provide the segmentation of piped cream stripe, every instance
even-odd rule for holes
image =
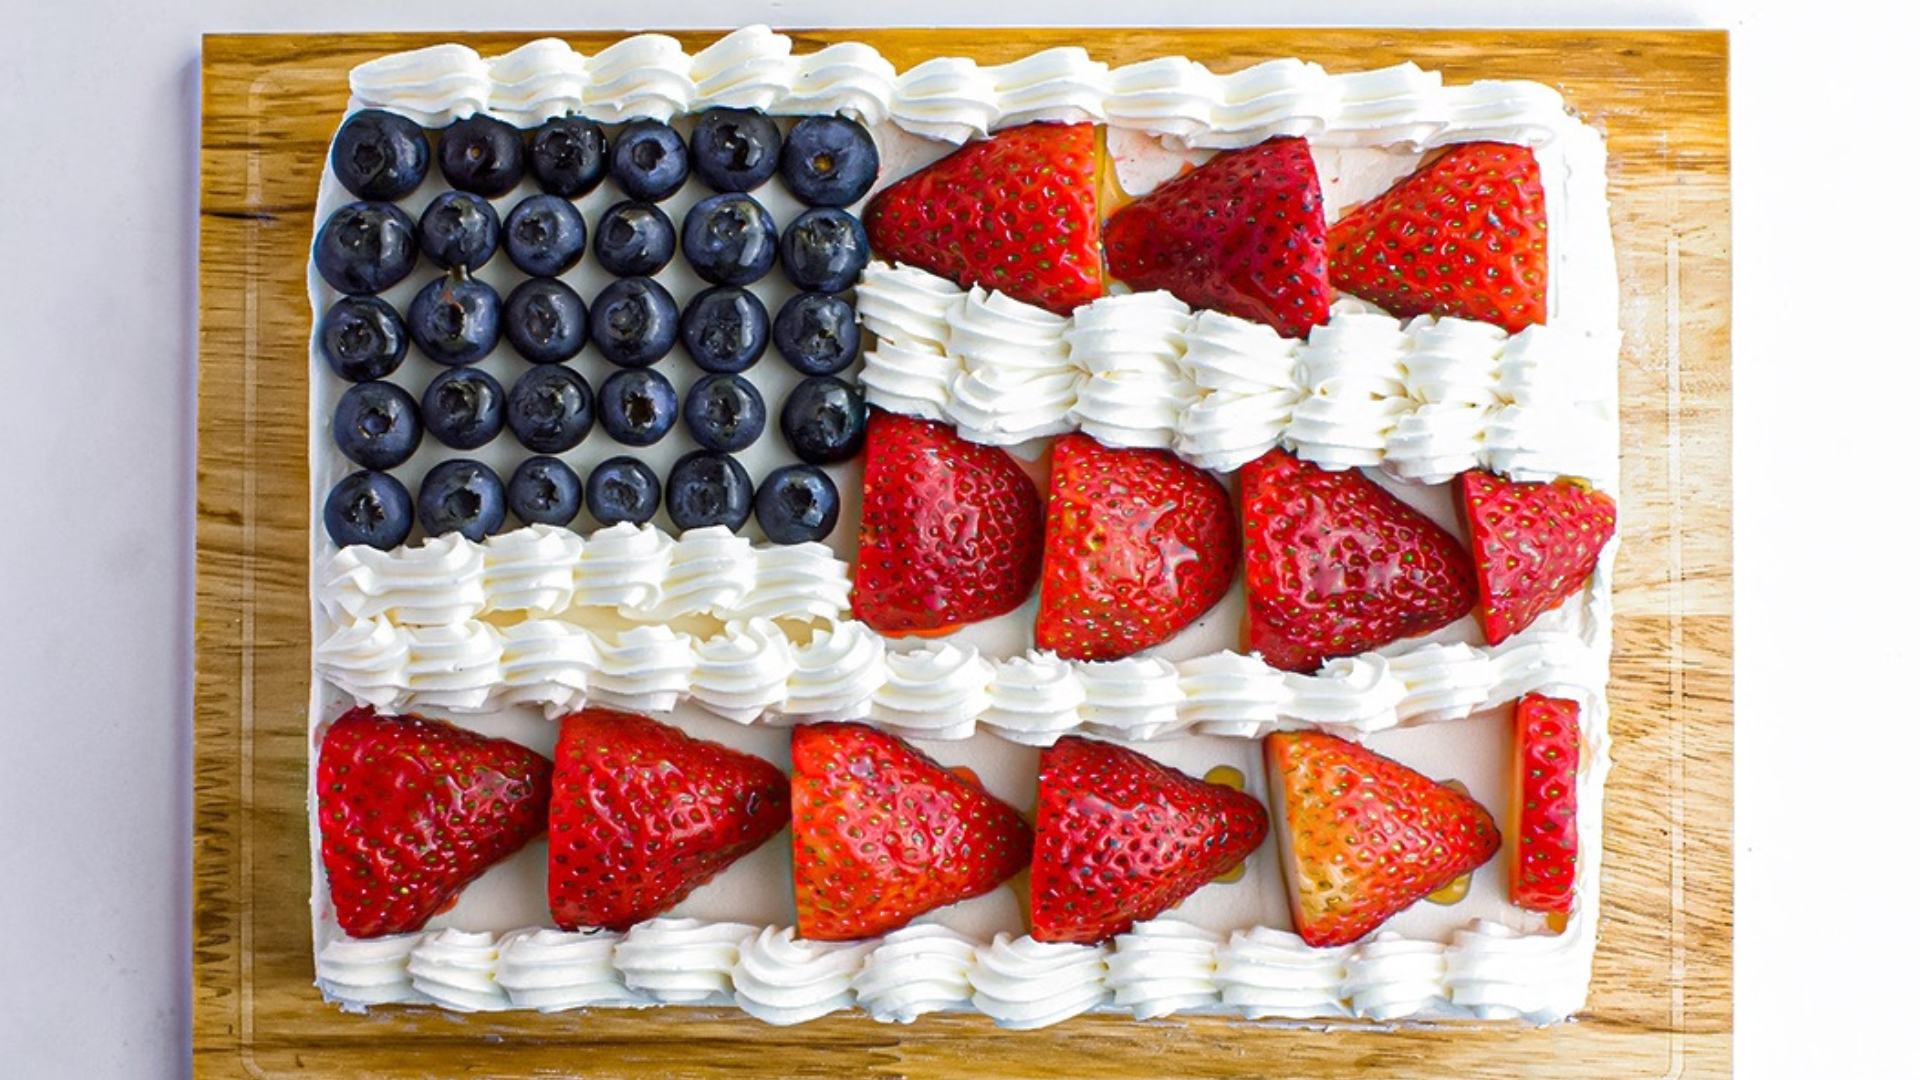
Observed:
[[[791,39],[764,26],[744,27],[689,55],[673,37],[640,34],[587,57],[557,38],[539,39],[501,56],[485,57],[465,45],[447,43],[369,61],[349,74],[354,106],[384,108],[435,126],[482,112],[525,128],[570,112],[607,122],[671,118],[715,107],[754,108],[776,115],[843,113],[875,125],[889,122],[920,137],[956,143],[1000,128],[1035,121],[1099,122],[1152,134],[1176,148],[1230,148],[1251,145],[1277,135],[1300,135],[1332,145],[1406,145],[1420,149],[1479,139],[1542,146],[1578,125],[1556,92],[1536,82],[1489,81],[1447,87],[1439,74],[1409,64],[1336,75],[1313,63],[1281,58],[1222,75],[1186,58],[1160,58],[1117,67],[1093,60],[1082,47],[1055,47],[1003,65],[983,66],[968,58],[942,57],[900,72],[870,45],[848,41],[796,56]]]

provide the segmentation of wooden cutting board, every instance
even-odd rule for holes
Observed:
[[[455,35],[210,36],[204,40],[195,750],[195,1066],[198,1076],[651,1076],[1012,1077],[1353,1075],[1596,1078],[1728,1075],[1731,1055],[1731,419],[1727,35],[1722,32],[1438,32],[1403,30],[1016,30],[798,31],[796,52],[847,39],[871,42],[902,69],[938,54],[1001,63],[1049,46],[1080,45],[1112,64],[1181,53],[1225,72],[1274,56],[1299,56],[1340,72],[1410,60],[1459,82],[1485,77],[1544,81],[1608,135],[1610,192],[1622,287],[1623,516],[1612,689],[1615,767],[1607,784],[1602,929],[1589,1007],[1575,1022],[1546,1029],[1295,1030],[1214,1018],[1143,1023],[1089,1016],[1032,1035],[1003,1032],[982,1017],[933,1016],[903,1028],[843,1015],[784,1030],[743,1020],[738,1013],[674,1009],[467,1016],[421,1009],[351,1017],[323,1004],[312,984],[305,782],[308,675],[306,380],[309,323],[304,276],[317,182],[355,63]],[[459,35],[486,55],[508,50],[532,35]],[[622,34],[564,34],[582,51],[598,50]],[[718,35],[682,33],[690,50]]]

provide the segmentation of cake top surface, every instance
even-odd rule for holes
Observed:
[[[1273,732],[1318,729],[1366,740],[1496,806],[1513,797],[1499,757],[1512,702],[1535,695],[1582,705],[1580,835],[1598,840],[1613,547],[1593,548],[1592,577],[1510,631],[1453,613],[1429,630],[1285,671],[1245,647],[1239,615],[1259,598],[1235,572],[1159,643],[1111,657],[1065,655],[1048,633],[1044,584],[949,636],[881,626],[861,560],[879,501],[874,480],[894,419],[946,431],[1058,505],[1063,448],[1085,439],[1088,457],[1157,455],[1247,502],[1248,467],[1278,457],[1367,485],[1456,545],[1478,520],[1456,503],[1462,474],[1522,485],[1575,477],[1604,495],[1617,487],[1617,311],[1600,139],[1538,83],[1455,85],[1409,64],[1346,75],[1283,59],[1222,75],[1177,57],[1113,67],[1066,47],[995,67],[944,57],[899,72],[875,50],[849,42],[798,56],[784,36],[749,27],[692,54],[662,35],[637,35],[588,57],[551,38],[491,59],[455,44],[382,59],[353,72],[351,113],[378,108],[436,130],[481,115],[535,133],[582,118],[610,132],[654,121],[691,135],[697,118],[734,110],[772,118],[782,135],[802,116],[850,116],[872,133],[880,161],[871,191],[844,204],[866,220],[876,256],[844,290],[870,345],[844,377],[885,420],[866,423],[867,453],[822,468],[845,510],[803,543],[776,543],[772,523],[558,522],[345,546],[315,527],[315,739],[347,704],[423,713],[555,753],[554,720],[600,704],[663,716],[693,734],[785,763],[789,724],[847,718],[912,739],[946,766],[966,766],[1024,816],[1046,800],[1017,779],[1076,734],[1128,745],[1189,774],[1226,775],[1278,814],[1279,787],[1259,749]],[[416,967],[402,995],[484,1008],[673,1001],[645,971],[668,941],[715,972],[688,1001],[722,992],[760,1018],[789,1023],[858,1001],[876,1015],[953,1006],[938,986],[971,984],[967,1003],[1019,1028],[1118,1003],[1145,1015],[1232,1002],[1230,971],[1259,986],[1285,968],[1315,987],[1300,1015],[1564,1015],[1583,994],[1597,916],[1588,903],[1561,930],[1508,904],[1489,870],[1456,908],[1429,903],[1363,944],[1318,950],[1273,927],[1293,921],[1272,882],[1291,867],[1269,843],[1235,884],[1207,887],[1172,914],[1099,944],[1037,941],[1022,932],[1024,900],[1005,887],[880,938],[832,944],[795,934],[793,908],[744,896],[791,873],[775,847],[763,848],[673,910],[616,937],[558,930],[537,906],[539,857],[513,857],[423,933],[364,941],[338,938],[316,861],[316,945],[330,994],[374,973]],[[912,249],[873,230],[873,206],[971,147],[1034,124],[1086,128],[1124,208],[1236,154],[1294,142],[1333,223],[1366,213],[1446,147],[1509,146],[1538,169],[1545,236],[1538,307],[1513,318],[1401,313],[1330,287],[1310,328],[1215,309],[1155,287],[1022,296],[916,266]],[[441,281],[491,280],[502,298],[557,280],[585,306],[621,283],[599,250],[552,274],[494,263],[446,274],[422,265],[389,285],[399,298],[426,296]],[[660,371],[685,401],[705,362],[688,347],[638,369],[612,362],[598,339],[553,362],[505,351],[445,370],[492,371],[516,386],[530,372],[580,370],[589,389],[630,370]],[[315,522],[353,468],[328,437],[345,392],[315,349]],[[710,434],[677,428],[628,456],[602,413],[600,428],[548,454],[583,473],[614,456],[681,462]],[[695,295],[724,288],[691,259],[683,232],[680,257],[653,274],[685,321]],[[788,430],[736,453],[749,480],[769,477],[796,447]],[[787,401],[816,375],[749,359],[764,402]],[[516,435],[457,456],[512,473],[539,447]],[[784,269],[739,287],[771,313],[805,292]],[[609,219],[622,193],[610,182],[567,199],[586,224]],[[712,197],[697,183],[657,201],[670,222],[684,222]],[[389,471],[424,501],[431,485],[430,448]],[[776,184],[761,199],[781,230],[812,212]],[[417,968],[485,963],[490,982],[422,980]],[[318,265],[309,278],[317,319],[345,295]],[[421,397],[441,369],[413,363],[391,379]],[[323,220],[353,199],[330,175],[319,197]],[[542,194],[531,178],[497,196],[511,212]],[[417,219],[436,189],[430,184],[391,203]],[[1598,858],[1584,859],[1578,887],[1594,896]]]

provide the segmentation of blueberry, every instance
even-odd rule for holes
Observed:
[[[679,410],[677,395],[670,381],[658,371],[650,368],[618,370],[602,384],[597,397],[598,415],[602,426],[612,438],[623,445],[645,446],[655,444],[670,431]]]
[[[623,522],[645,524],[656,514],[661,500],[661,486],[655,473],[644,463],[630,456],[620,456],[603,461],[590,472],[586,487],[586,506],[592,517],[602,525],[610,526]]]
[[[551,118],[533,132],[529,140],[527,155],[529,169],[539,187],[546,193],[570,199],[586,194],[595,188],[606,175],[609,165],[609,148],[604,132],[591,120],[577,115]]]
[[[542,524],[564,526],[576,517],[582,505],[583,489],[578,475],[560,459],[549,456],[533,456],[521,462],[507,483],[507,499],[509,510],[526,525]]]
[[[498,294],[482,280],[458,273],[438,278],[421,290],[410,303],[407,314],[407,328],[415,344],[432,359],[451,366],[471,364],[490,354],[497,344],[501,328],[501,303]]]
[[[571,358],[584,349],[587,339],[588,310],[586,304],[572,288],[558,279],[535,277],[522,282],[508,296],[504,310],[504,329],[508,341],[523,358],[534,363],[558,363]]]
[[[618,276],[651,276],[665,267],[671,260],[676,248],[676,237],[673,225],[667,214],[651,203],[629,200],[611,206],[600,218],[593,237],[593,248],[596,258],[605,269]]]
[[[773,174],[779,162],[781,137],[774,120],[759,112],[729,108],[716,108],[703,113],[695,123],[689,141],[693,173],[709,188],[717,192],[745,192],[757,188]]]
[[[840,504],[838,490],[825,472],[813,465],[795,464],[776,468],[763,479],[754,497],[754,515],[767,539],[776,544],[792,544],[823,540],[833,529],[838,519]]]
[[[535,194],[521,200],[509,213],[505,222],[503,241],[510,262],[530,276],[556,277],[576,264],[586,250],[587,234],[584,218],[576,207],[564,198],[550,194]]]
[[[779,242],[774,219],[760,203],[745,194],[720,194],[703,199],[687,211],[682,223],[680,249],[689,266],[705,281],[719,285],[746,286],[766,275],[777,257]]]
[[[804,375],[832,375],[845,369],[859,357],[861,339],[853,304],[834,294],[804,292],[796,294],[783,304],[772,325],[772,343],[789,364]]]
[[[366,109],[349,116],[333,142],[330,155],[331,171],[356,198],[389,201],[401,199],[419,187],[427,175],[431,160],[428,139],[418,124],[403,116],[377,109]]]
[[[342,378],[355,382],[363,382],[384,378],[396,371],[408,351],[409,339],[400,314],[382,298],[371,296],[350,296],[335,302],[323,316],[317,334],[320,349],[330,368]]]
[[[752,483],[744,467],[731,456],[717,451],[695,450],[680,458],[670,470],[666,486],[666,508],[672,522],[681,531],[712,525],[723,525],[736,532],[745,524],[751,511]]]
[[[611,151],[611,173],[615,182],[630,198],[646,202],[663,201],[678,191],[685,183],[689,170],[688,152],[684,140],[673,128],[656,119],[643,119],[626,125],[614,136]]]
[[[443,269],[477,269],[491,259],[499,245],[500,222],[496,211],[486,199],[468,192],[448,191],[437,196],[422,213],[419,222],[419,240],[422,253],[433,263]]]
[[[697,366],[709,372],[738,373],[751,367],[765,351],[769,337],[769,320],[765,307],[752,292],[732,287],[714,287],[697,294],[681,316],[680,340]]]
[[[455,531],[476,543],[500,531],[505,521],[507,506],[505,487],[497,473],[484,463],[470,459],[455,459],[441,462],[429,470],[420,485],[417,501],[417,513],[422,530],[429,537]]]
[[[359,543],[388,551],[405,542],[413,527],[413,504],[405,486],[389,474],[376,471],[360,471],[347,476],[330,491],[323,508],[324,526],[334,544],[343,548]]]
[[[437,158],[443,175],[453,188],[490,198],[504,195],[518,185],[524,173],[525,163],[524,143],[520,131],[507,123],[486,115],[476,115],[453,122],[441,133]]]
[[[333,439],[344,455],[365,469],[386,470],[405,462],[418,447],[422,437],[420,412],[412,397],[401,387],[384,380],[353,384],[343,395],[334,412],[331,428]]]
[[[781,151],[779,170],[787,189],[804,205],[844,207],[856,202],[869,191],[877,179],[880,157],[874,140],[861,124],[839,115],[816,115],[801,119],[789,132]]]
[[[491,442],[504,428],[506,391],[492,375],[477,367],[460,367],[443,371],[429,383],[421,399],[421,412],[426,429],[443,445],[458,450],[472,450]]]
[[[647,278],[627,278],[614,281],[597,296],[589,310],[589,332],[591,340],[609,361],[625,367],[641,367],[655,363],[670,351],[679,334],[679,314],[671,295],[655,281]]]
[[[863,392],[855,385],[833,376],[815,376],[804,379],[790,391],[782,409],[779,425],[789,446],[804,463],[823,465],[846,461],[858,454],[864,442],[867,412]]]
[[[787,277],[796,287],[809,291],[836,293],[852,287],[869,260],[870,248],[864,229],[858,219],[840,208],[823,207],[806,210],[791,222],[781,240],[780,258]]]
[[[758,439],[765,427],[767,412],[762,396],[745,377],[729,374],[709,374],[696,381],[688,391],[684,409],[685,423],[694,441],[707,449],[735,453],[749,446]]]
[[[564,452],[580,444],[591,431],[594,417],[594,396],[590,385],[579,373],[564,365],[548,364],[534,367],[518,378],[507,395],[506,422],[522,445],[536,453],[553,454]]]
[[[349,294],[379,293],[404,279],[412,270],[417,258],[415,226],[405,212],[387,202],[352,202],[336,210],[323,225],[314,241],[313,260],[323,279],[336,290]]]

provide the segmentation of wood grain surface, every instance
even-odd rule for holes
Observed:
[[[215,36],[204,39],[196,654],[194,1025],[196,1074],[205,1077],[707,1077],[761,1075],[855,1077],[1390,1076],[1607,1078],[1729,1075],[1731,1048],[1731,433],[1727,37],[1723,32],[1619,32],[1025,29],[792,32],[798,53],[849,38],[872,43],[901,68],[936,55],[969,55],[991,64],[1067,43],[1113,63],[1181,53],[1226,72],[1272,56],[1299,56],[1340,72],[1411,60],[1449,79],[1526,78],[1550,84],[1608,136],[1610,193],[1622,288],[1623,515],[1612,689],[1615,766],[1607,786],[1601,935],[1588,1009],[1573,1022],[1545,1029],[1508,1027],[1300,1030],[1214,1018],[1152,1022],[1088,1016],[1036,1034],[1005,1033],[980,1016],[937,1016],[902,1027],[844,1015],[782,1030],[727,1012],[672,1009],[470,1016],[421,1009],[348,1016],[324,1004],[312,984],[304,775],[308,682],[306,382],[309,318],[303,276],[317,183],[352,65],[379,55],[457,37],[486,53],[506,51],[532,35]],[[589,52],[623,35],[563,34]],[[718,35],[681,33],[690,50]]]

